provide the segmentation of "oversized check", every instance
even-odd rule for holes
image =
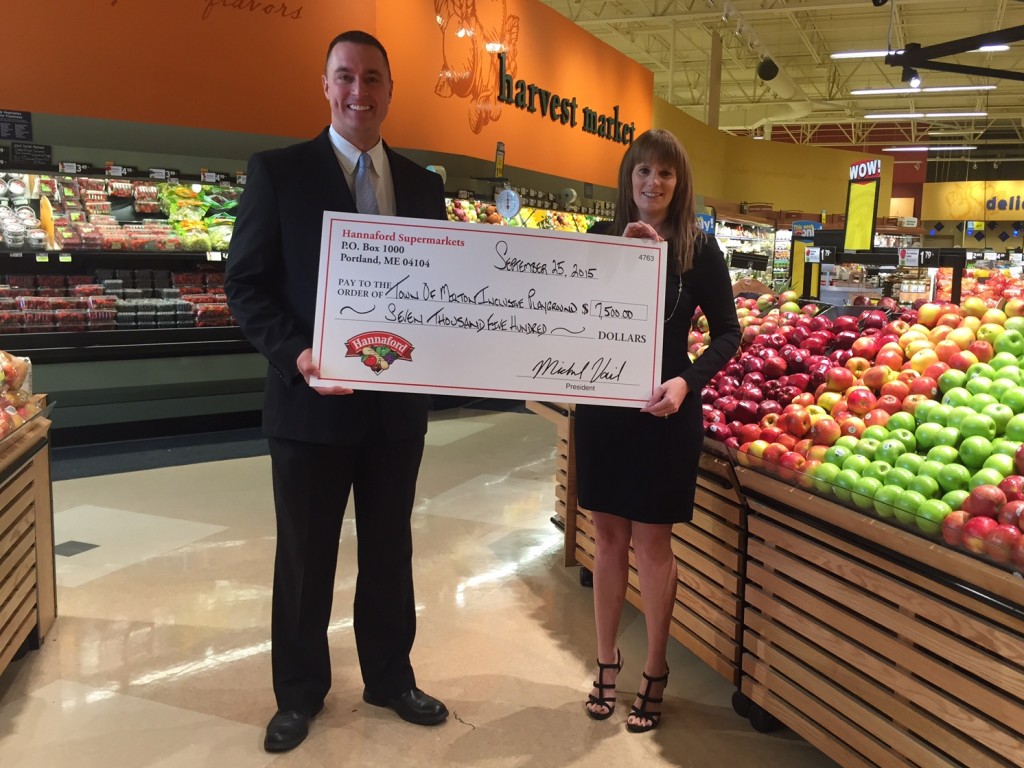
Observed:
[[[643,406],[661,380],[666,245],[646,240],[405,218],[324,212],[313,353],[321,374],[311,384],[379,390],[631,406]]]

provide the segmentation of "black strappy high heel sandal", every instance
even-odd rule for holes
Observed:
[[[639,706],[634,704],[631,708],[630,714],[634,719],[648,721],[648,724],[626,722],[627,731],[633,733],[642,733],[650,731],[656,728],[661,720],[662,711],[652,712],[648,711],[649,704],[663,704],[663,697],[654,698],[650,694],[652,685],[660,683],[667,683],[669,673],[666,666],[666,673],[659,677],[650,677],[645,671],[642,675],[646,682],[644,691],[636,694],[642,700]]]
[[[603,679],[604,670],[615,670],[617,675],[623,667],[621,651],[617,648],[617,662],[613,664],[603,664],[597,659],[599,671],[598,678],[592,685],[599,691],[599,695],[589,694],[586,709],[588,715],[591,719],[599,721],[606,720],[614,713],[616,697],[604,695],[604,691],[608,689],[615,690],[615,684],[604,684]],[[605,707],[608,712],[596,712],[589,705]]]

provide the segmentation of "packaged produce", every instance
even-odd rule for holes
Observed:
[[[133,193],[136,201],[158,201],[158,187],[154,184],[137,180],[134,184],[134,189]]]
[[[64,288],[67,283],[65,275],[48,275],[42,274],[36,276],[36,283],[38,287],[53,288]]]
[[[108,194],[112,197],[120,197],[125,198],[134,196],[134,191],[132,182],[125,180],[111,180],[108,184]]]
[[[107,184],[105,178],[93,177],[77,177],[77,183],[79,190],[92,191],[100,192],[106,194]]]

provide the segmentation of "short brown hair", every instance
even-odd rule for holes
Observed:
[[[390,65],[387,53],[382,43],[374,36],[366,32],[359,30],[349,30],[338,35],[329,43],[325,59],[325,68],[331,54],[335,46],[341,43],[352,43],[371,46],[379,50],[383,57],[390,77]]]
[[[613,224],[613,232],[621,234],[627,224],[639,220],[639,213],[633,197],[632,174],[636,166],[645,163],[657,163],[675,168],[677,182],[665,223],[671,250],[670,254],[680,275],[692,268],[695,243],[702,237],[696,217],[692,172],[687,153],[675,135],[663,129],[652,129],[640,134],[628,148],[620,164],[615,218]]]

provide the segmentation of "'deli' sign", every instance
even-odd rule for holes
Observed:
[[[844,250],[871,250],[873,241],[881,176],[882,161],[878,159],[868,159],[853,163],[850,167],[844,242]]]

